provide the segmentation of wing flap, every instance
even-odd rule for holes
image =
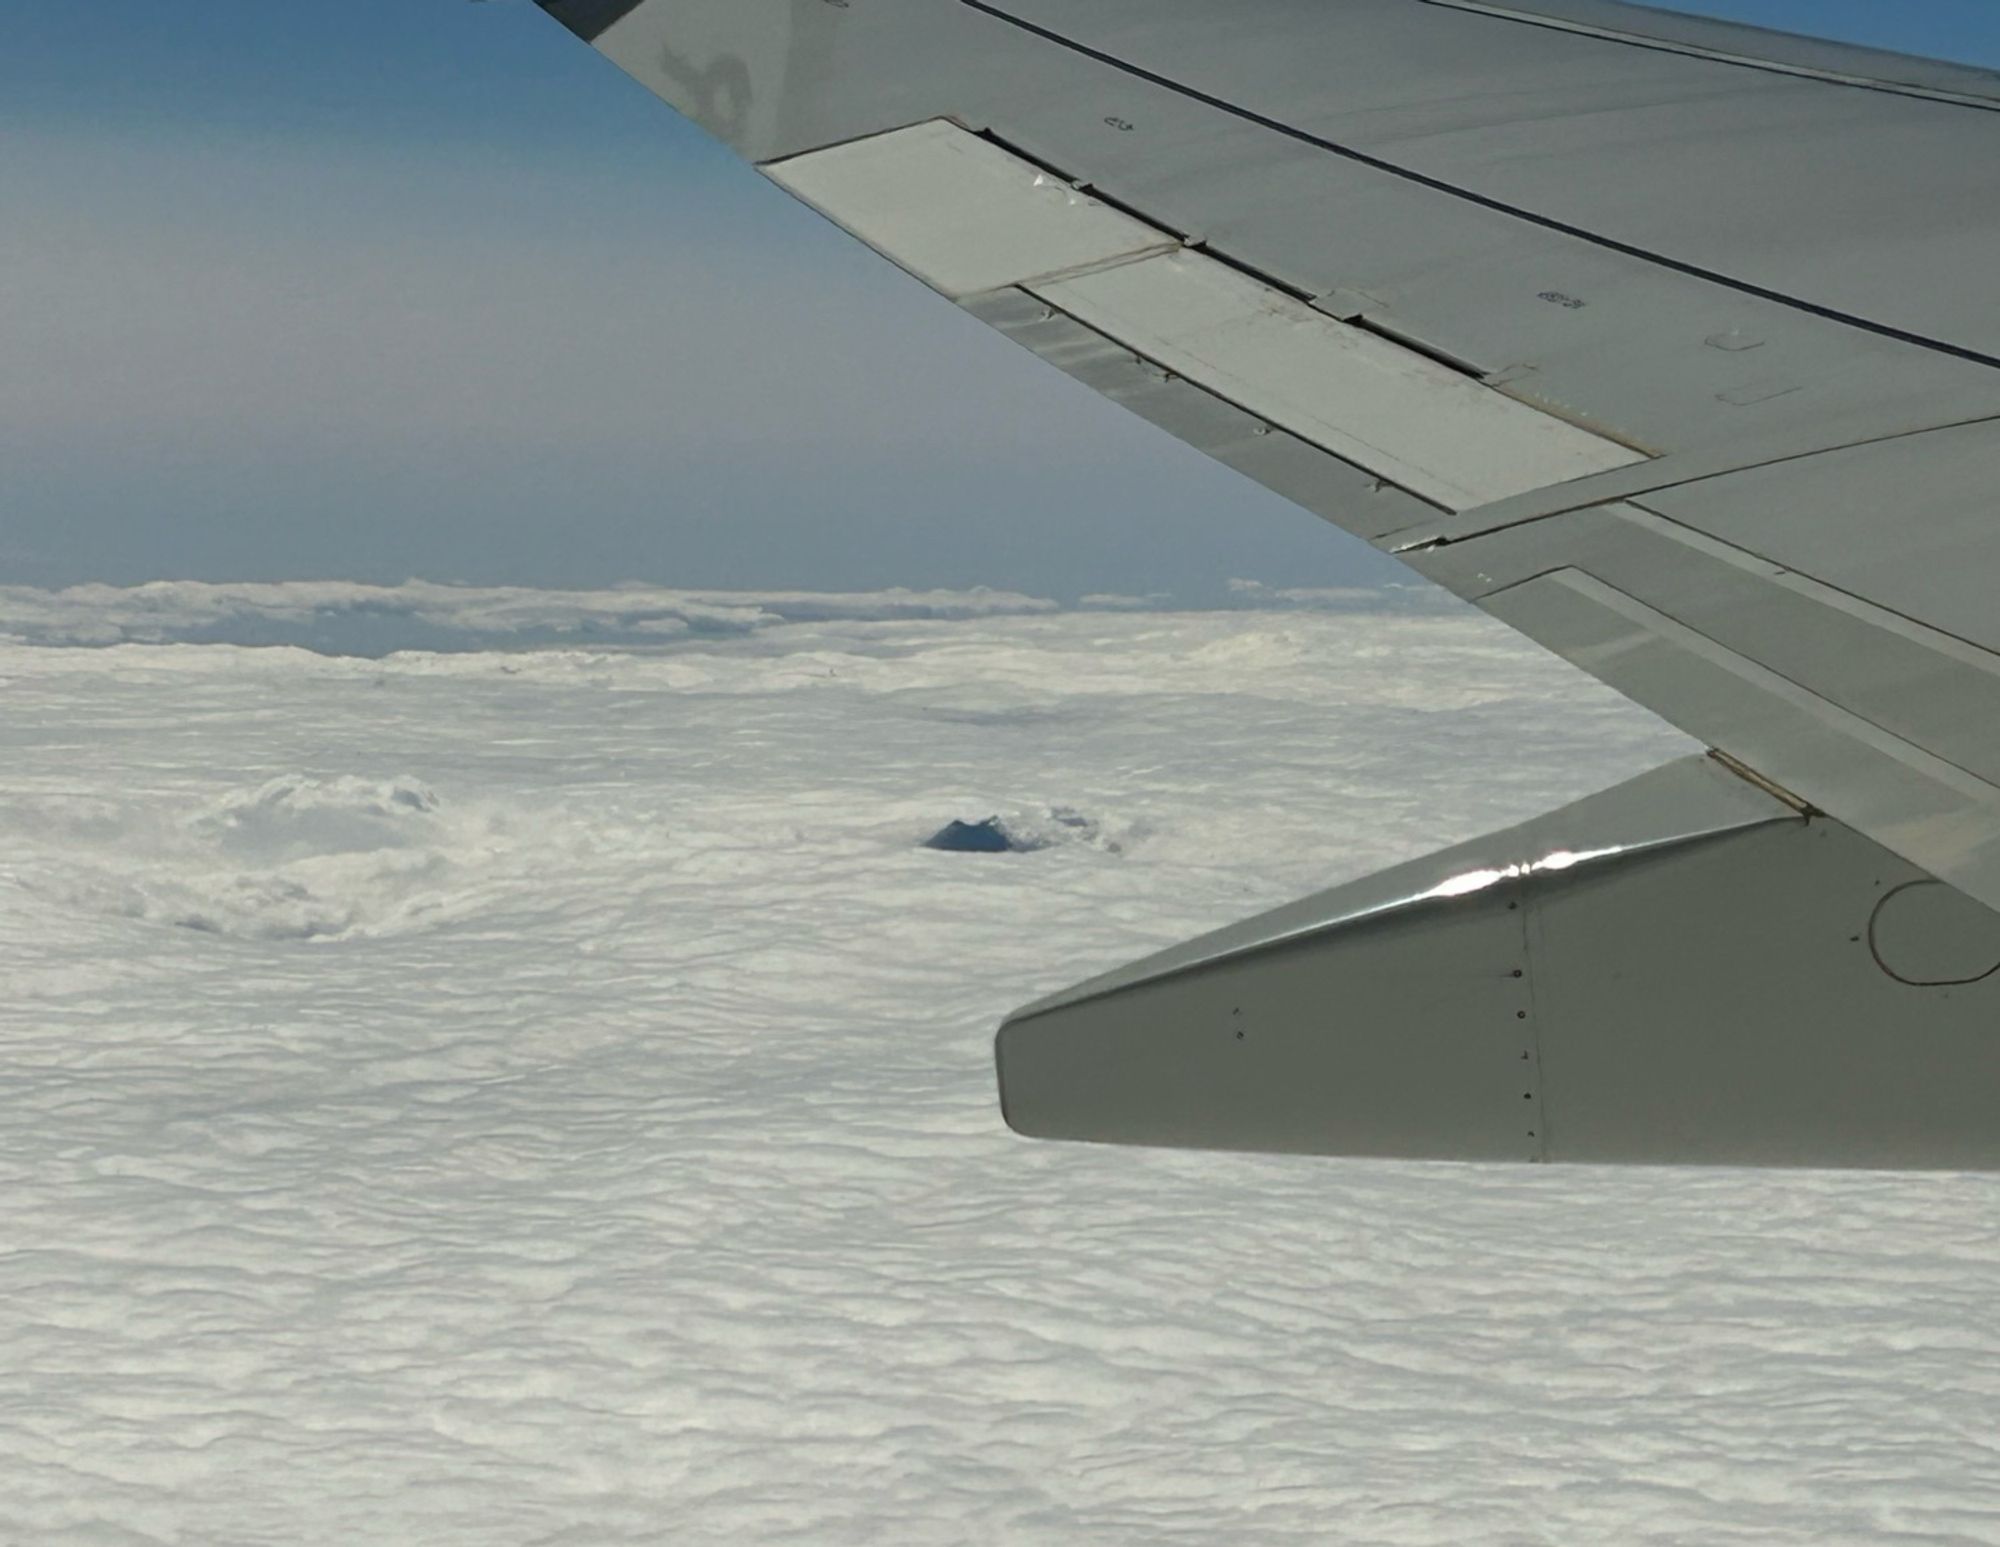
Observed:
[[[1431,524],[1440,517],[1438,508],[1156,365],[1023,290],[1009,289],[974,298],[965,304],[975,316],[1073,378],[1155,426],[1350,533],[1372,540]]]
[[[1449,510],[1461,510],[1647,460],[1643,454],[1529,406],[1467,375],[1389,339],[1332,318],[1267,284],[1200,254],[1181,250],[1134,265],[1027,287],[1046,301],[1167,369],[1341,457]]]
[[[1567,568],[1501,591],[1481,603],[1490,612],[1678,724],[1693,724],[1774,781],[1836,811],[1846,822],[1988,905],[2000,909],[2000,788],[1890,731],[1585,572]]]
[[[1179,239],[1116,210],[1000,146],[945,120],[933,120],[771,164],[765,170],[774,181],[954,301],[1006,286],[1035,284],[1172,250]]]
[[[997,289],[1019,288],[1164,369],[1330,453],[1451,512],[1646,461],[1644,454],[1537,409],[1414,349],[1325,313],[1249,274],[1182,246],[1178,237],[1113,208],[1007,148],[947,120],[933,120],[776,162],[764,169],[775,181],[938,291],[961,303]]]

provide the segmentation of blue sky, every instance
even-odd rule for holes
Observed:
[[[0,68],[0,377],[0,453],[8,472],[0,583],[326,577],[588,585],[630,580],[696,586],[1000,585],[1050,594],[1162,590],[1207,600],[1233,575],[1303,584],[1362,583],[1392,571],[1367,550],[1101,403],[849,244],[630,85],[521,0],[200,0],[91,0],[90,5],[17,7]],[[1715,0],[1714,14],[2000,65],[2000,8],[1985,0]]]

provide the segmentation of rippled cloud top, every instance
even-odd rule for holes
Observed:
[[[859,602],[611,595],[452,601],[540,622],[610,614],[666,624],[652,645],[350,654],[142,640],[146,603],[4,600],[0,662],[0,1176],[0,1541],[94,1544],[1123,1543],[1577,1543],[2000,1541],[1991,1487],[2000,1380],[1994,1185],[1982,1179],[1426,1167],[1037,1146],[1005,1133],[993,1098],[991,1030],[1019,1002],[1199,930],[1540,810],[1688,750],[1661,726],[1475,616],[1276,605],[1235,612],[1065,611],[994,595]],[[920,845],[944,823],[994,818],[1046,840],[1028,854],[942,854]],[[178,594],[183,619],[241,607]]]

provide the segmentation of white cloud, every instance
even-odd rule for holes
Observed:
[[[1199,615],[1084,613],[899,623],[801,622],[671,650],[434,655],[371,662],[235,648],[0,649],[0,1033],[6,1056],[0,1287],[14,1396],[0,1453],[0,1540],[31,1542],[759,1543],[1668,1543],[1982,1539],[1989,1516],[1995,1183],[1977,1178],[1437,1168],[1037,1146],[1007,1136],[994,1107],[990,1036],[1001,1014],[1035,995],[1226,920],[1539,810],[1686,749],[1659,725],[1483,618],[1242,611]],[[921,850],[944,820],[1064,809],[1116,838],[994,859]]]
[[[1419,582],[1366,586],[1322,587],[1283,587],[1252,579],[1236,578],[1227,581],[1227,593],[1240,605],[1259,607],[1301,608],[1342,612],[1378,612],[1383,611],[1443,613],[1464,611],[1464,604],[1437,586]]]
[[[571,591],[508,587],[466,587],[411,581],[393,587],[344,582],[225,583],[158,581],[132,587],[85,585],[56,590],[0,586],[0,636],[38,645],[100,645],[135,642],[321,643],[371,654],[413,645],[455,648],[570,640],[599,644],[664,641],[688,636],[742,634],[789,622],[963,618],[1054,611],[1054,602],[999,590],[917,590],[898,588],[856,593],[698,591],[639,586]]]

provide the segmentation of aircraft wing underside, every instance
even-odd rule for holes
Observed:
[[[543,0],[543,7],[782,186],[964,308],[1101,393],[1468,599],[1714,747],[1720,757],[1669,770],[1376,887],[1345,888],[1028,1008],[1001,1031],[1002,1104],[1023,1132],[1133,1142],[1441,1157],[2000,1167],[2000,1128],[1985,1103],[2000,1074],[2000,316],[2000,76],[1594,0]]]

